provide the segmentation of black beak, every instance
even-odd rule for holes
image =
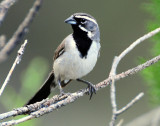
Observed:
[[[73,25],[77,24],[76,20],[72,17],[74,16],[72,16],[68,18],[63,22]]]

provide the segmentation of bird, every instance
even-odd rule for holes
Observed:
[[[99,56],[100,56],[100,47],[101,49],[100,40],[100,33],[98,24],[95,18],[89,14],[85,13],[74,13],[74,14],[68,17],[64,22],[71,25],[74,32],[67,36],[57,48],[55,51],[53,59],[53,68],[50,73],[48,77],[44,83],[34,96],[24,105],[28,105],[41,101],[46,98],[50,95],[52,89],[53,89],[58,85],[60,91],[60,95],[61,95],[65,94],[63,90],[63,89],[67,84],[73,80],[76,80],[83,83],[87,84],[87,88],[89,88],[88,94],[90,95],[90,100],[94,92],[95,93],[96,93],[96,89],[94,85],[90,82],[82,79],[82,77],[83,77],[92,71],[95,66]]]

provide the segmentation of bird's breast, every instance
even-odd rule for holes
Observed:
[[[80,53],[76,46],[75,42],[73,41],[67,41],[65,45],[65,53],[62,55],[57,59],[55,61],[53,66],[55,74],[57,74],[54,76],[60,76],[61,80],[69,79],[67,80],[80,78],[82,77],[89,73],[94,67],[97,61],[98,53],[99,53],[100,45],[99,43],[93,41],[90,47],[90,48],[87,53],[87,56],[82,58]]]

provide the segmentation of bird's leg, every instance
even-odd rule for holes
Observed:
[[[63,88],[62,88],[60,79],[58,79],[58,84],[60,92],[60,95],[64,95],[64,93]]]
[[[90,82],[82,79],[78,79],[76,80],[84,83],[87,84],[89,89],[89,93],[88,93],[90,96],[90,101],[94,92],[96,95],[96,90],[94,85]]]
[[[58,84],[60,92],[60,96],[66,95],[70,95],[72,93],[67,92],[69,93],[65,93],[63,90],[62,85],[63,81],[62,83],[60,79],[58,79]]]

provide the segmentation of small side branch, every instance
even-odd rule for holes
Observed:
[[[127,48],[118,56],[116,56],[113,63],[112,68],[110,73],[115,73],[118,65],[120,61],[120,59],[121,61],[124,56],[125,56],[131,51],[138,45],[148,39],[160,32],[160,28],[158,28],[146,34],[135,41]]]
[[[21,63],[20,62],[25,49],[26,43],[27,45],[27,41],[26,39],[24,43],[18,51],[17,53],[18,53],[16,58],[7,76],[0,90],[0,96],[1,96],[6,86],[9,81],[14,70],[17,64]]]
[[[138,94],[135,98],[130,101],[132,102],[130,102],[125,106],[116,112],[116,115],[122,114],[124,112],[132,106],[144,96],[144,93],[142,92]]]
[[[4,47],[0,52],[0,62],[1,62],[5,61],[8,56],[13,50],[23,37],[27,32],[27,29],[32,21],[39,10],[42,3],[42,0],[36,0],[33,5],[31,9],[29,11],[23,22],[20,24],[18,28],[10,39]]]

